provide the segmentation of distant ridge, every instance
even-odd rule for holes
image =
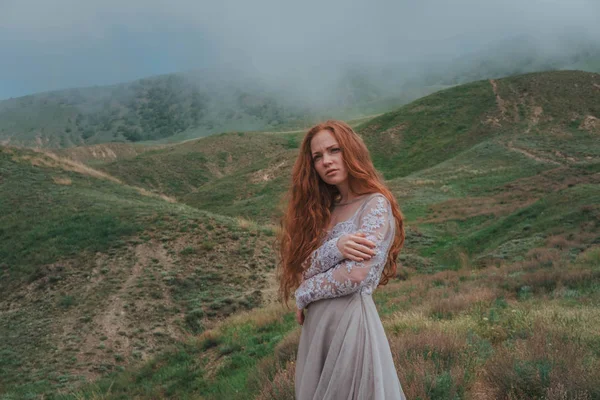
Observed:
[[[595,43],[582,43],[565,39],[562,45],[568,49],[557,55],[539,45],[539,39],[524,36],[494,43],[479,51],[454,60],[446,60],[414,66],[409,63],[386,66],[350,66],[326,84],[315,78],[313,84],[322,90],[302,94],[292,76],[289,82],[274,84],[234,69],[197,71],[156,76],[114,85],[53,91],[0,101],[0,143],[33,147],[60,148],[111,142],[172,143],[222,132],[241,131],[282,131],[304,128],[321,119],[332,118],[350,119],[388,111],[440,89],[484,79],[493,79],[538,71],[577,69],[600,73],[600,49]]]

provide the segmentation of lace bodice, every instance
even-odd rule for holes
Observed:
[[[386,261],[389,249],[395,235],[395,223],[389,202],[382,194],[376,193],[367,197],[352,217],[335,225],[323,240],[323,244],[310,255],[304,263],[305,269],[303,276],[304,280],[295,293],[297,307],[301,309],[306,307],[310,303],[318,300],[342,296],[359,291],[370,295],[378,285]],[[344,259],[337,247],[337,241],[342,235],[359,231],[365,233],[366,238],[376,243],[375,254],[371,259],[360,262]]]

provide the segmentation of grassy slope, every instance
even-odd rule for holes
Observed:
[[[600,299],[600,246],[584,252],[573,262],[567,262],[556,248],[540,249],[522,262],[476,270],[444,271],[432,275],[412,274],[403,282],[394,282],[376,292],[375,298],[392,350],[399,377],[408,398],[432,399],[485,398],[562,398],[594,398],[598,397],[600,356],[597,336]],[[112,374],[65,398],[118,399],[134,398],[223,399],[294,399],[294,364],[301,328],[294,323],[292,314],[279,307],[271,307],[233,317],[218,327],[186,342],[149,362],[121,373]]]
[[[149,190],[174,196],[183,203],[210,211],[232,216],[241,216],[263,223],[272,223],[276,221],[279,196],[284,190],[303,131],[293,131],[285,133],[257,132],[250,133],[238,132],[224,133],[148,151],[135,157],[124,159],[118,157],[113,161],[101,163],[97,158],[90,158],[88,162],[128,183],[144,187]],[[75,152],[70,149],[61,152],[71,158],[77,158],[81,151]],[[349,121],[352,126],[356,126],[371,118],[363,118]]]
[[[600,228],[599,151],[595,132],[578,129],[586,115],[597,115],[595,91],[588,92],[588,99],[558,110],[553,103],[543,104],[541,118],[534,97],[547,96],[557,104],[562,101],[557,95],[571,98],[578,90],[551,92],[562,85],[589,84],[595,75],[568,72],[520,77],[496,81],[505,110],[501,110],[490,81],[481,82],[435,94],[394,112],[375,119],[360,128],[380,169],[402,205],[408,221],[408,240],[403,259],[405,282],[395,282],[377,293],[377,303],[390,339],[405,392],[415,398],[462,398],[485,392],[492,398],[510,393],[518,397],[556,394],[597,396],[598,374],[562,365],[562,360],[570,353],[597,366],[596,339],[593,333],[598,307],[598,244]],[[131,395],[193,397],[203,394],[208,398],[293,398],[293,359],[299,331],[285,311],[269,310],[269,325],[262,313],[253,313],[240,322],[238,318],[190,342],[188,349],[162,355],[159,371],[169,371],[168,377],[144,375],[145,367],[119,374],[87,388],[81,395],[92,397],[111,389],[109,398],[124,398]],[[236,332],[250,328],[256,338],[271,330],[270,339],[277,342],[273,354],[258,362],[252,359],[256,344],[246,342]],[[206,187],[230,187],[240,183],[247,172],[218,181]],[[439,131],[456,139],[454,146],[441,146],[428,135],[437,136]],[[184,383],[192,367],[197,385],[190,388]],[[194,356],[191,366],[174,358]],[[551,345],[559,346],[565,354],[548,352]],[[523,101],[523,89],[537,95]],[[451,114],[443,108],[452,101]],[[547,88],[536,88],[539,82],[546,82]],[[456,90],[459,101],[453,101],[452,91]],[[564,316],[558,321],[551,318],[557,313]],[[436,273],[423,276],[419,271]],[[238,205],[239,214],[247,211]],[[459,272],[434,272],[451,269]],[[475,264],[482,269],[470,271]],[[506,353],[505,347],[517,349]]]
[[[256,307],[271,297],[268,280],[275,263],[271,246],[273,231],[256,225],[216,215],[164,200],[109,179],[92,176],[95,172],[80,165],[30,150],[2,147],[0,151],[0,208],[11,211],[0,216],[0,337],[0,388],[20,398],[28,393],[66,388],[84,378],[120,368],[130,362],[147,358],[157,350],[193,332],[200,332],[215,321],[236,311]]]
[[[586,116],[596,113],[598,94],[593,83],[600,80],[597,75],[577,72],[556,72],[503,79],[495,82],[496,88],[488,81],[482,81],[438,92],[403,107],[395,112],[384,114],[357,127],[371,150],[376,167],[389,179],[418,174],[480,145],[492,146],[468,154],[457,162],[479,156],[485,164],[491,155],[498,155],[496,180],[491,180],[484,172],[478,180],[468,180],[473,185],[501,183],[532,171],[540,172],[561,162],[568,156],[585,163],[587,158],[595,159],[594,133],[577,129]],[[293,132],[281,135],[247,134],[241,137],[234,133],[177,145],[168,151],[160,150],[126,161],[116,161],[102,168],[126,181],[171,195],[190,205],[229,215],[240,215],[263,222],[274,222],[277,216],[267,210],[275,210],[276,199],[285,189],[297,146],[304,132]],[[189,152],[201,153],[197,168],[183,162]],[[529,156],[536,154],[550,162],[538,162]],[[552,148],[562,148],[566,153],[557,157]],[[190,181],[184,170],[191,176],[202,174],[203,178]],[[501,168],[512,167],[512,175],[508,176]],[[560,98],[572,99],[562,108]],[[512,165],[512,158],[519,159],[519,164]]]
[[[598,302],[597,274],[600,221],[598,168],[600,157],[596,128],[582,126],[588,115],[598,115],[597,75],[572,72],[529,75],[492,82],[484,81],[438,93],[360,126],[378,168],[385,174],[407,217],[409,236],[402,258],[404,282],[395,282],[377,293],[377,302],[396,354],[399,373],[413,397],[446,398],[455,392],[461,398],[484,388],[493,399],[496,393],[508,393],[517,376],[524,376],[513,393],[522,397],[527,385],[540,394],[557,382],[575,382],[538,340],[540,329],[556,341],[579,339],[576,354],[597,363],[593,335],[587,335],[594,323]],[[182,344],[177,351],[167,352],[145,365],[113,376],[83,390],[85,397],[131,398],[135,396],[193,398],[204,392],[208,398],[245,398],[263,393],[262,398],[285,398],[293,381],[293,356],[298,332],[289,313],[271,309],[241,317]],[[219,166],[213,150],[202,152],[202,139],[175,150],[150,152],[123,163],[107,164],[123,180],[144,186],[140,176],[159,169],[161,174],[149,189],[166,188],[175,175],[167,173],[189,153],[203,154],[206,178],[193,193],[183,195],[179,200],[233,215],[244,215],[269,221],[278,198],[283,191],[301,132],[282,135],[262,135],[251,138],[230,134],[212,139],[221,151],[230,152],[233,163]],[[453,146],[440,146],[428,137],[440,131],[456,140]],[[540,368],[550,368],[558,377],[538,383]],[[520,350],[513,355],[503,354],[503,346],[523,346],[537,351]],[[567,316],[552,328],[548,318],[553,312]],[[570,395],[579,390],[594,390],[583,384],[568,383]],[[564,331],[572,324],[571,315],[581,329],[577,335]],[[598,382],[598,377],[580,372],[590,382]],[[424,275],[419,272],[458,271]],[[476,264],[482,268],[480,272],[468,270]],[[510,371],[512,363],[524,369]],[[274,348],[276,356],[266,356]],[[177,188],[179,197],[186,189]]]

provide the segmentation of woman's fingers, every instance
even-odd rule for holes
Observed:
[[[369,249],[364,249],[366,248],[361,249],[353,247],[348,248],[348,253],[353,255],[357,257],[367,258],[367,259],[372,257],[373,255],[371,250]]]
[[[361,261],[370,259],[372,256],[370,253],[361,251],[356,249],[350,248],[349,250],[348,248],[348,253],[349,257],[355,261]],[[351,258],[351,257],[355,257],[356,258]]]
[[[358,235],[365,235],[361,233],[359,234],[353,236],[356,236],[352,239],[357,243],[359,243],[373,248],[376,246],[375,243],[370,240],[365,238],[365,237]]]
[[[348,258],[354,261],[364,261],[365,258],[366,260],[369,256],[363,254],[353,249],[349,249],[348,252]]]
[[[365,250],[369,250],[369,254],[370,253],[372,249],[376,247],[375,243],[365,238],[363,238],[359,236],[353,236],[349,242],[353,245],[353,247],[358,249]]]
[[[367,239],[365,234],[361,232],[357,232],[356,234],[349,234],[342,236],[338,244],[339,249],[344,257],[353,261],[362,261],[370,259],[371,257],[375,255],[375,243]]]
[[[364,245],[359,244],[355,243],[353,246],[354,249],[360,252],[371,256],[375,255],[375,251],[371,248]]]

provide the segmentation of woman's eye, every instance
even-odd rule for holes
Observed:
[[[313,159],[313,161],[315,161],[321,157],[320,155],[316,155]]]
[[[330,151],[335,152],[342,150],[339,148],[334,148]]]

